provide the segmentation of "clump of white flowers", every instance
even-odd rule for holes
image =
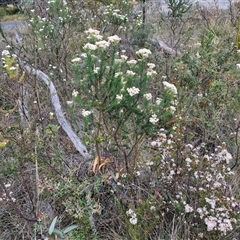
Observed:
[[[140,91],[140,89],[135,87],[131,87],[133,88],[127,88],[127,92],[128,92],[130,96],[133,96],[139,93]]]
[[[163,81],[163,85],[166,90],[170,92],[174,95],[177,95],[178,92],[176,86],[175,85],[170,83],[166,81]]]
[[[158,119],[156,114],[152,114],[154,115],[151,115],[150,119],[149,117],[149,122],[152,122],[150,123],[155,124],[160,120]]]
[[[126,213],[128,217],[129,215],[130,219],[129,220],[132,225],[136,225],[137,223],[137,216],[135,212],[131,209],[129,209]]]
[[[92,112],[88,110],[83,109],[82,112],[83,117],[88,117]]]
[[[144,49],[140,49],[137,51],[136,52],[137,55],[143,58],[148,58],[152,53],[149,49],[143,48]]]

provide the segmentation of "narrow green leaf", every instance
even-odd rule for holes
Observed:
[[[55,227],[56,223],[58,217],[56,216],[53,220],[50,226],[49,231],[49,235],[52,235],[53,232]]]
[[[64,238],[64,236],[63,232],[57,229],[54,229],[53,234],[54,234],[60,237],[60,238]]]
[[[64,229],[63,232],[65,234],[77,228],[79,226],[75,224],[73,225],[72,225]]]

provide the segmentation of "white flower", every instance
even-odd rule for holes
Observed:
[[[155,211],[156,209],[156,207],[155,206],[151,206],[150,209],[150,211]]]
[[[3,50],[2,52],[2,56],[9,56],[10,54],[8,50]]]
[[[122,60],[127,60],[129,58],[125,55],[122,55],[120,56]]]
[[[149,122],[153,123],[151,124],[155,124],[160,120],[158,119],[156,114],[154,114],[149,118]]]
[[[97,46],[93,44],[89,43],[87,43],[83,48],[83,49],[92,50],[96,50],[97,48]]]
[[[93,71],[93,72],[97,74],[99,72],[100,68],[101,67],[95,67]]]
[[[147,93],[143,95],[147,100],[151,100],[152,98],[152,94],[151,93]]]
[[[147,63],[147,66],[151,69],[155,68],[155,64],[153,63]]]
[[[127,69],[126,74],[132,76],[136,75],[136,73],[132,72],[134,71],[128,70]]]
[[[92,35],[99,35],[100,33],[100,31],[90,28],[84,32],[87,34]]]
[[[78,97],[77,96],[79,92],[74,89],[72,93],[73,98],[74,97]]]
[[[68,105],[72,105],[73,103],[73,101],[68,101],[66,102]]]
[[[150,56],[152,53],[151,51],[145,48],[141,49],[139,49],[136,53],[136,54],[141,56],[142,57],[146,58]]]
[[[122,72],[116,72],[114,76],[115,77],[117,78],[118,76],[122,76]]]
[[[130,218],[129,220],[132,225],[136,225],[137,223],[137,218]]]
[[[91,113],[92,112],[84,109],[83,108],[82,113],[83,117],[86,117],[90,115]]]
[[[239,70],[240,67],[240,64],[236,64],[236,66]]]
[[[170,83],[166,81],[163,81],[163,86],[164,84],[165,89],[171,92],[175,95],[177,94],[177,89],[175,85]]]
[[[156,75],[157,73],[157,72],[151,69],[149,69],[146,74],[148,76]]]
[[[99,41],[95,43],[97,47],[98,46],[100,48],[106,49],[106,48],[110,46],[110,43],[104,40],[100,41]]]
[[[108,40],[110,43],[115,43],[116,42],[117,43],[122,39],[116,35],[112,35],[114,36],[110,36],[109,35]]]
[[[86,38],[97,38],[95,39],[100,40],[104,37],[100,35],[100,31],[90,28],[84,32],[88,35],[90,35]]]
[[[136,175],[139,176],[141,175],[140,171],[136,171]]]
[[[133,216],[131,215],[135,212],[131,209],[130,209],[125,213],[129,216]]]
[[[221,161],[225,160],[228,165],[229,163],[233,158],[231,154],[226,150],[228,149],[223,149],[222,151],[217,154],[217,158]]]
[[[122,100],[123,99],[123,95],[121,94],[117,94],[116,97],[117,100]]]
[[[128,92],[130,96],[133,96],[139,93],[140,91],[138,88],[134,87],[130,88],[127,88],[127,92]]]
[[[161,98],[156,98],[156,104],[159,105],[160,105],[160,104],[162,100]]]
[[[169,109],[172,114],[176,111],[176,108],[174,106],[170,106]]]
[[[210,204],[212,209],[215,209],[216,203],[216,199],[211,199],[206,197],[205,200],[206,202]]]
[[[223,222],[220,223],[218,227],[218,230],[224,233],[225,235],[226,233],[226,232],[233,229],[231,222],[229,219],[224,219]]]
[[[130,65],[134,65],[138,62],[137,61],[133,59],[126,62]]]
[[[70,61],[74,63],[76,62],[80,62],[81,60],[82,59],[78,57],[73,59]]]
[[[87,56],[87,54],[86,53],[82,53],[80,56],[84,58],[88,57]]]
[[[190,205],[186,204],[185,207],[185,212],[188,213],[193,212],[193,209]]]
[[[7,188],[11,187],[11,185],[12,184],[8,183],[6,184],[5,185],[6,189]]]
[[[8,68],[13,71],[14,70],[16,70],[16,67],[12,66],[13,67]]]
[[[214,228],[218,225],[217,224],[218,219],[215,217],[209,216],[211,217],[205,218],[205,221],[204,219],[206,226],[207,224],[207,231],[211,231],[215,229]]]

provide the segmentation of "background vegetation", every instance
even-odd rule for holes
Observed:
[[[0,99],[0,239],[82,239],[222,239],[240,239],[239,221],[240,201],[239,186],[239,123],[240,95],[239,88],[240,58],[240,27],[239,17],[240,3],[230,3],[229,9],[224,10],[214,7],[210,9],[181,0],[165,0],[170,10],[163,13],[159,4],[151,1],[135,1],[91,0],[87,1],[61,0],[22,1],[18,7],[25,14],[27,25],[15,31],[2,31],[1,51],[2,49]],[[28,69],[41,70],[56,87],[65,117],[88,150],[91,157],[86,159],[77,151],[57,120],[58,109],[54,109],[48,88],[37,73]]]

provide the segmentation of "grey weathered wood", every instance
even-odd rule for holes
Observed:
[[[71,141],[80,154],[86,159],[90,159],[91,157],[86,147],[82,143],[77,135],[73,130],[70,124],[66,119],[63,113],[60,101],[58,95],[57,91],[53,83],[46,74],[41,71],[30,66],[25,64],[22,64],[24,68],[27,72],[36,76],[39,80],[44,82],[47,86],[49,88],[50,92],[51,101],[55,111],[55,114],[60,125],[65,132],[68,136]]]

